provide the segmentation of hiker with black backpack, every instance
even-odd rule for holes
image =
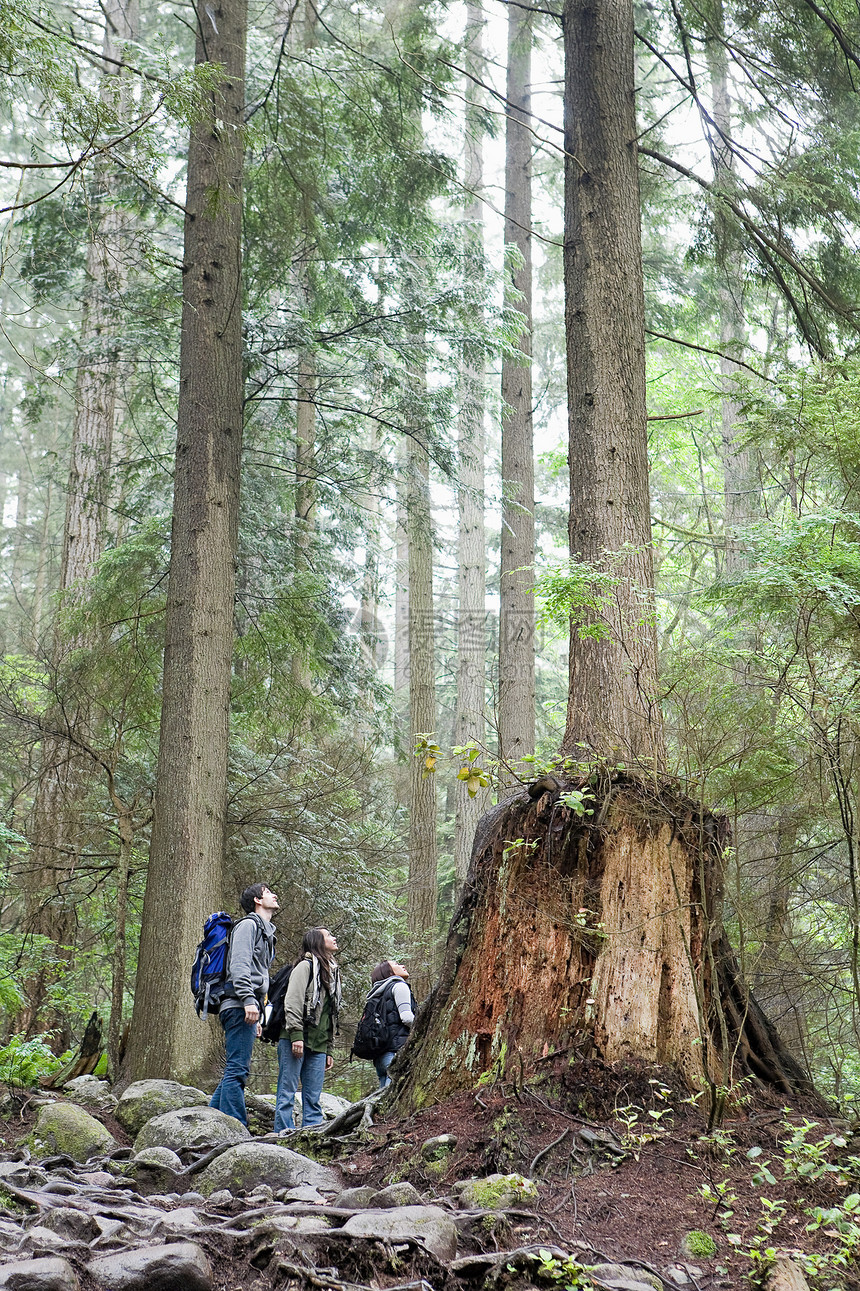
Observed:
[[[296,1093],[301,1082],[302,1092],[302,1129],[323,1122],[320,1100],[326,1071],[332,1066],[334,1042],[341,1000],[340,974],[334,955],[338,949],[337,940],[327,928],[314,928],[305,932],[300,955],[291,971],[284,999],[284,1024],[278,1044],[278,1060],[279,1066],[274,1127],[277,1134],[294,1129],[293,1113]]]
[[[390,1082],[388,1069],[396,1054],[405,1043],[414,1022],[416,1003],[407,981],[409,974],[405,966],[394,961],[384,961],[375,966],[371,974],[372,989],[368,995],[351,1050],[355,1056],[372,1060],[381,1088],[385,1088]]]
[[[265,883],[257,883],[245,889],[239,903],[245,915],[234,924],[231,932],[226,971],[227,977],[217,1014],[225,1033],[226,1059],[223,1075],[208,1105],[248,1125],[244,1091],[249,1073],[254,1042],[260,1032],[261,1017],[269,986],[269,971],[275,955],[276,930],[271,917],[279,907],[278,899]]]

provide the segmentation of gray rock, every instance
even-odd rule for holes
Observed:
[[[176,1150],[189,1147],[211,1147],[248,1141],[251,1137],[248,1131],[240,1121],[208,1106],[197,1106],[168,1112],[148,1120],[137,1135],[134,1146],[135,1155],[146,1148],[160,1146]]]
[[[261,1184],[254,1188],[247,1198],[248,1202],[258,1206],[263,1205],[271,1205],[274,1200],[274,1193],[272,1187],[267,1184]]]
[[[72,1265],[65,1259],[57,1257],[49,1257],[29,1260],[22,1260],[0,1265],[0,1287],[5,1291],[79,1291],[79,1282]]]
[[[95,1080],[88,1080],[72,1089],[67,1087],[66,1091],[73,1102],[81,1106],[100,1112],[113,1113],[119,1100],[111,1093],[109,1082]]]
[[[59,1206],[46,1211],[41,1218],[41,1226],[54,1232],[71,1241],[89,1242],[99,1236],[99,1228],[93,1215],[72,1207]]]
[[[349,1218],[340,1231],[356,1237],[365,1237],[390,1242],[415,1241],[443,1261],[455,1258],[457,1245],[457,1231],[451,1215],[438,1206],[409,1206],[399,1208],[366,1210]]]
[[[327,1119],[333,1119],[352,1105],[350,1100],[326,1092],[322,1092],[320,1099],[320,1105],[323,1115]]]
[[[49,1181],[47,1172],[36,1166],[23,1162],[0,1161],[0,1187],[4,1179],[17,1187],[28,1188],[41,1188]]]
[[[663,1291],[663,1285],[660,1279],[642,1268],[611,1263],[604,1263],[588,1267],[588,1273],[592,1275],[609,1291]]]
[[[179,1201],[185,1205],[190,1205],[198,1203],[204,1203],[206,1199],[198,1192],[193,1190],[181,1194]]]
[[[334,1198],[332,1205],[347,1209],[363,1209],[371,1206],[372,1198],[376,1196],[377,1190],[370,1186],[359,1186],[344,1190]]]
[[[98,1284],[108,1291],[212,1291],[212,1272],[204,1251],[196,1243],[180,1242],[160,1246],[148,1247],[104,1256],[88,1263],[88,1270]]]
[[[19,1250],[35,1256],[41,1256],[66,1253],[71,1243],[68,1238],[41,1225],[35,1225],[27,1231],[21,1241]]]
[[[208,1104],[209,1098],[202,1090],[167,1080],[141,1080],[129,1085],[118,1101],[115,1114],[117,1119],[128,1133],[136,1136],[148,1120],[168,1112]]]
[[[326,1199],[323,1196],[316,1188],[307,1185],[303,1185],[284,1190],[282,1200],[286,1202],[304,1202],[310,1204],[324,1204]]]
[[[109,1088],[109,1083],[92,1074],[81,1075],[70,1080],[63,1085],[64,1091],[75,1091],[86,1085],[99,1084],[103,1084]]]
[[[420,1151],[423,1158],[428,1161],[434,1161],[442,1159],[453,1151],[457,1145],[457,1138],[452,1134],[442,1134],[426,1140],[422,1145]]]
[[[200,1229],[201,1223],[199,1214],[192,1207],[181,1206],[167,1212],[156,1224],[152,1231],[153,1236],[157,1235],[169,1238],[191,1237]]]
[[[287,1235],[291,1237],[323,1233],[329,1230],[331,1226],[325,1216],[309,1216],[275,1215],[265,1220],[264,1224],[260,1226],[259,1234],[268,1236],[274,1233]]]
[[[130,1165],[132,1170],[139,1165],[155,1166],[167,1168],[175,1173],[183,1170],[182,1162],[178,1155],[168,1147],[157,1146],[143,1149],[132,1157]]]
[[[421,1205],[423,1201],[421,1195],[415,1187],[407,1181],[392,1184],[385,1188],[374,1193],[368,1205],[373,1208],[383,1209]]]
[[[42,1155],[66,1154],[79,1162],[85,1162],[90,1156],[107,1154],[118,1146],[116,1140],[104,1126],[82,1108],[70,1103],[52,1103],[41,1107],[33,1131],[34,1139],[42,1145],[41,1150]]]
[[[252,1192],[259,1184],[267,1184],[274,1190],[307,1184],[329,1194],[339,1191],[339,1183],[334,1171],[279,1144],[250,1142],[231,1147],[212,1162],[197,1176],[196,1183],[200,1192],[211,1197],[217,1190],[228,1189],[233,1194]]]
[[[522,1175],[494,1173],[482,1178],[474,1178],[460,1181],[452,1186],[452,1193],[458,1196],[460,1204],[468,1208],[487,1210],[514,1208],[523,1208],[534,1204],[539,1193],[535,1181]]]
[[[208,1200],[210,1206],[219,1207],[229,1206],[233,1200],[233,1195],[228,1188],[213,1191]]]

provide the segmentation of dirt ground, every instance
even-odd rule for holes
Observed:
[[[757,1091],[730,1105],[720,1128],[709,1136],[702,1108],[657,1068],[608,1068],[596,1061],[574,1063],[557,1057],[524,1086],[488,1085],[403,1119],[390,1112],[367,1133],[333,1157],[348,1186],[371,1183],[378,1187],[405,1179],[414,1184],[428,1201],[449,1198],[455,1181],[498,1171],[533,1176],[538,1182],[538,1200],[496,1219],[490,1214],[474,1226],[461,1254],[545,1243],[564,1248],[582,1263],[631,1261],[660,1273],[678,1261],[690,1269],[692,1291],[749,1287],[750,1259],[744,1252],[756,1244],[788,1251],[824,1252],[838,1249],[838,1233],[826,1226],[807,1233],[808,1208],[832,1206],[849,1191],[860,1191],[860,1180],[832,1170],[817,1182],[784,1176],[782,1147],[790,1133],[786,1126],[815,1121],[810,1140],[838,1131],[847,1142],[838,1155],[860,1157],[860,1128],[833,1121],[820,1106],[784,1108],[780,1098]],[[354,1267],[345,1242],[323,1260],[337,1267],[337,1278],[371,1286],[376,1291],[424,1278],[435,1291],[482,1287],[485,1271],[457,1277],[415,1254],[405,1266]],[[219,1275],[218,1291],[266,1291],[299,1284],[277,1261],[256,1263],[253,1247],[205,1244]],[[25,1094],[17,1096],[12,1113],[0,1125],[0,1141],[8,1152],[30,1131],[36,1110]],[[440,1162],[427,1162],[420,1153],[423,1142],[442,1133],[455,1136],[457,1146]],[[534,1284],[532,1278],[500,1265],[488,1285],[519,1291]],[[685,1253],[681,1242],[693,1230],[710,1235],[717,1249],[711,1258]],[[824,1290],[860,1291],[860,1271],[856,1266],[818,1284]],[[113,1117],[100,1117],[122,1145],[129,1140]],[[763,1165],[773,1174],[773,1185],[760,1178]]]

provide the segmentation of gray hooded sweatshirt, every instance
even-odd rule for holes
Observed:
[[[221,1012],[233,1008],[243,1008],[247,1005],[254,1004],[261,1008],[269,988],[269,970],[274,958],[276,930],[272,923],[252,914],[241,919],[234,927],[231,938],[228,966],[228,978],[234,994],[226,996],[221,1005]]]

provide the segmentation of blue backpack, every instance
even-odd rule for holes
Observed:
[[[230,915],[222,910],[208,916],[204,923],[203,938],[198,944],[191,972],[191,991],[194,996],[196,1012],[201,1017],[218,1014],[229,984],[228,973],[228,961],[231,938],[235,924]]]

